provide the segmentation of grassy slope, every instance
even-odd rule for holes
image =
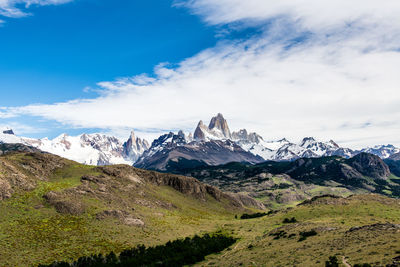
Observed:
[[[25,266],[41,263],[50,263],[55,260],[68,260],[95,253],[107,253],[111,251],[119,252],[125,249],[141,244],[151,245],[164,243],[170,240],[200,233],[210,232],[218,230],[227,218],[233,218],[234,210],[229,210],[221,203],[210,197],[206,201],[198,200],[192,197],[184,195],[169,187],[147,184],[142,193],[146,194],[144,200],[150,203],[170,203],[175,207],[152,206],[129,202],[129,207],[134,209],[134,215],[146,223],[145,227],[126,225],[116,218],[107,218],[103,220],[96,220],[95,215],[101,211],[111,208],[117,209],[123,207],[122,203],[106,203],[101,199],[86,197],[80,200],[88,207],[86,212],[80,215],[60,214],[44,200],[43,196],[50,191],[61,191],[81,185],[80,178],[84,175],[98,175],[98,169],[66,161],[66,166],[55,171],[47,181],[39,181],[33,191],[18,191],[9,199],[0,202],[0,262],[0,266]],[[29,157],[20,155],[7,156],[7,162],[22,163],[29,161]],[[20,172],[30,175],[23,167],[18,167]],[[113,192],[118,195],[125,192]],[[1,175],[5,175],[4,168]]]
[[[323,266],[329,256],[337,255],[339,260],[347,256],[349,264],[364,263],[376,264],[376,266],[384,266],[392,262],[392,258],[400,255],[400,230],[387,230],[377,227],[372,230],[364,229],[350,233],[346,233],[351,227],[369,225],[380,223],[400,223],[400,205],[399,201],[376,195],[361,195],[351,197],[343,204],[340,199],[336,203],[326,204],[320,203],[313,205],[299,206],[293,209],[270,216],[251,220],[230,222],[224,226],[232,231],[241,239],[233,248],[218,255],[209,256],[206,262],[200,263],[198,266]],[[293,238],[282,238],[275,240],[268,234],[278,229],[286,231],[287,235],[296,234]],[[318,232],[318,236],[310,237],[302,242],[298,242],[299,232],[312,230],[313,228]],[[282,224],[283,219],[294,217],[300,222],[295,224]]]
[[[106,202],[100,198],[85,197],[81,200],[89,207],[82,215],[68,215],[59,213],[42,198],[48,191],[63,191],[79,185],[81,176],[85,174],[98,175],[98,169],[66,161],[65,166],[53,172],[50,179],[40,181],[34,190],[16,192],[11,199],[0,202],[0,266],[15,266],[34,265],[38,263],[49,263],[55,260],[75,259],[80,256],[113,251],[117,252],[142,243],[148,245],[161,244],[174,239],[221,229],[241,239],[232,247],[219,254],[209,256],[206,261],[197,265],[205,266],[324,266],[324,262],[331,255],[346,256],[351,264],[368,262],[385,264],[390,263],[392,258],[400,253],[400,233],[382,229],[356,231],[351,233],[346,233],[351,227],[382,223],[400,223],[400,201],[375,195],[352,196],[347,200],[320,200],[311,205],[300,206],[258,219],[244,220],[234,219],[234,214],[241,214],[238,210],[230,210],[212,198],[202,201],[186,196],[166,186],[160,187],[148,184],[143,192],[146,196],[146,200],[152,202],[172,203],[175,207],[151,206],[130,202],[129,206],[133,207],[135,215],[146,223],[146,227],[129,226],[116,219],[96,220],[94,214],[111,207],[115,209],[124,207],[123,203],[116,201]],[[297,236],[275,240],[268,234],[278,229]],[[316,229],[318,235],[298,243],[299,232]],[[8,156],[7,161],[23,163],[30,160],[25,155]],[[295,217],[299,222],[295,224],[282,225],[283,218]],[[129,199],[130,194],[120,191],[122,199]],[[0,167],[0,175],[6,175],[6,170]],[[18,171],[30,173],[21,166]]]

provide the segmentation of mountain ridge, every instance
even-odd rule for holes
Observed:
[[[0,129],[0,142],[7,143],[21,143],[89,165],[102,165],[123,164],[136,165],[145,168],[154,168],[157,164],[146,164],[146,162],[156,162],[155,154],[162,162],[162,157],[167,158],[169,157],[161,154],[171,154],[166,163],[159,162],[160,170],[165,170],[168,162],[185,160],[203,162],[213,165],[219,165],[231,161],[255,163],[271,160],[276,161],[292,161],[302,158],[315,158],[327,156],[338,156],[349,158],[364,152],[377,155],[384,159],[389,159],[393,154],[400,153],[400,149],[392,145],[381,145],[358,150],[342,147],[332,140],[326,142],[318,140],[312,137],[305,137],[299,143],[291,142],[285,138],[275,141],[267,141],[261,136],[254,132],[250,132],[245,129],[231,132],[227,121],[222,114],[218,113],[215,117],[211,118],[208,127],[201,119],[193,134],[186,135],[183,131],[161,135],[150,144],[145,140],[137,137],[133,131],[125,142],[121,141],[117,138],[101,134],[84,134],[77,136],[69,136],[64,134],[52,140],[46,138],[40,139],[35,139],[16,136],[11,128]],[[209,155],[213,155],[214,159],[209,159]],[[164,139],[162,145],[160,139]],[[168,141],[172,143],[167,145]]]

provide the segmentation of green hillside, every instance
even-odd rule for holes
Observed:
[[[55,260],[71,260],[81,256],[114,251],[116,253],[140,244],[152,245],[165,243],[170,240],[219,230],[235,214],[246,210],[241,203],[217,190],[203,185],[194,179],[140,170],[127,166],[94,167],[86,166],[48,154],[34,153],[15,153],[0,157],[0,248],[0,266],[29,266],[41,263],[49,263]]]
[[[208,256],[197,266],[324,266],[329,257],[336,256],[341,264],[344,258],[349,264],[368,263],[374,266],[384,266],[393,262],[395,257],[400,256],[400,204],[398,200],[374,194],[351,196],[344,198],[327,196],[315,198],[292,208],[273,211],[256,209],[257,203],[246,197],[224,193],[213,187],[205,185],[192,178],[137,169],[127,166],[92,167],[83,165],[48,154],[24,152],[7,154],[0,157],[0,248],[0,266],[35,266],[39,264],[49,264],[55,261],[67,261],[72,262],[80,257],[113,252],[117,254],[143,244],[147,246],[163,245],[172,240],[218,232],[237,240],[235,244],[219,253]],[[239,219],[243,213],[267,212],[267,216],[251,219]],[[273,178],[275,184],[281,184],[281,180]]]

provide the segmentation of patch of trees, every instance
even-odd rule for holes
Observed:
[[[143,245],[130,249],[124,251],[118,256],[113,252],[105,256],[101,255],[94,255],[87,257],[82,257],[73,263],[63,262],[55,262],[49,265],[39,265],[39,267],[88,267],[123,266],[164,266],[166,267],[190,265],[204,260],[207,255],[219,252],[230,246],[236,242],[235,238],[224,235],[220,233],[217,233],[212,235],[207,234],[201,237],[196,235],[192,238],[179,239],[159,246],[147,248]]]
[[[269,234],[269,236],[273,236],[274,238],[272,239],[277,240],[278,240],[282,238],[291,238],[296,236],[297,235],[293,233],[288,235],[288,233],[286,231],[282,230],[275,232]]]
[[[263,217],[268,215],[268,213],[258,213],[250,214],[244,213],[246,214],[241,215],[240,219],[251,219],[256,218]]]
[[[325,267],[339,267],[339,265],[338,260],[336,256],[330,256],[328,261],[325,262]]]
[[[287,224],[290,223],[296,223],[297,221],[298,220],[294,217],[290,218],[289,220],[289,218],[285,218],[283,221],[283,223]]]
[[[305,240],[309,237],[318,235],[316,234],[318,233],[314,230],[309,230],[311,231],[300,232],[300,239],[298,241],[300,242]]]
[[[275,214],[279,211],[275,210],[271,210],[267,213],[256,213],[250,214],[244,213],[246,214],[241,215],[240,219],[250,219],[262,217],[270,215]]]

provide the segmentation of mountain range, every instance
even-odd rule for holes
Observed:
[[[142,154],[149,148],[149,144],[146,140],[136,137],[133,130],[127,141],[123,142],[115,137],[97,133],[93,134],[84,134],[77,136],[71,136],[63,134],[51,140],[47,138],[40,139],[36,139],[16,136],[12,129],[7,128],[0,131],[0,142],[5,143],[18,143],[37,148],[43,151],[67,158],[88,165],[102,165],[125,164],[133,165]]]
[[[151,145],[144,139],[136,137],[133,130],[127,141],[122,141],[115,137],[97,133],[74,136],[63,134],[52,140],[46,138],[36,139],[16,136],[11,128],[0,129],[0,143],[19,143],[27,145],[88,165],[100,165],[127,164],[142,168],[166,171],[177,164],[192,167],[196,166],[219,165],[231,162],[246,162],[254,164],[269,160],[278,161],[292,161],[302,158],[314,158],[332,156],[338,156],[346,158],[350,158],[362,152],[373,154],[385,159],[400,153],[400,149],[392,145],[381,145],[358,150],[342,147],[332,140],[326,142],[317,140],[312,137],[306,137],[298,143],[292,142],[284,138],[276,141],[266,141],[259,134],[243,129],[231,132],[228,124],[222,114],[217,114],[207,126],[203,121],[199,122],[193,134],[186,134],[182,131],[165,134],[153,141]]]

